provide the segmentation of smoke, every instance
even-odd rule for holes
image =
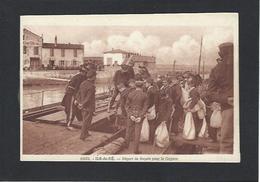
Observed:
[[[121,49],[127,51],[139,53],[145,55],[156,56],[157,64],[170,64],[173,60],[177,60],[177,64],[192,65],[197,64],[197,60],[199,59],[200,45],[200,36],[203,35],[202,59],[205,59],[205,63],[211,65],[216,63],[215,59],[218,57],[218,44],[228,41],[233,41],[232,35],[233,35],[232,30],[225,28],[211,28],[207,29],[195,38],[188,34],[184,34],[173,41],[171,45],[161,45],[161,41],[159,37],[152,35],[143,35],[141,32],[137,31],[132,32],[129,36],[121,35],[111,35],[106,38],[106,40],[95,40],[91,42],[84,42],[85,50],[85,56],[103,56],[103,52],[108,50],[115,49]]]

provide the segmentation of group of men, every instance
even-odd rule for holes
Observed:
[[[150,130],[149,142],[153,145],[155,136],[155,130],[161,122],[166,121],[168,131],[176,135],[181,132],[180,125],[184,119],[183,94],[182,88],[188,85],[192,89],[190,96],[192,101],[190,107],[193,107],[200,98],[208,105],[214,102],[220,103],[222,111],[222,122],[220,144],[220,153],[233,153],[233,43],[224,43],[219,46],[219,54],[220,58],[217,59],[218,64],[212,70],[208,82],[209,82],[206,94],[200,96],[197,87],[203,82],[199,75],[194,75],[189,72],[178,75],[174,83],[169,77],[159,76],[157,80],[153,80],[149,72],[146,67],[139,66],[139,70],[136,74],[134,70],[134,62],[129,60],[121,65],[121,69],[116,71],[113,78],[114,90],[111,100],[108,106],[108,113],[114,104],[116,97],[120,95],[119,103],[122,113],[121,115],[125,118],[126,124],[125,147],[129,147],[129,144],[132,138],[132,134],[134,134],[134,141],[133,152],[140,155],[139,143],[143,120],[150,115],[148,121]],[[96,77],[96,70],[90,65],[82,66],[79,74],[76,75],[70,80],[62,103],[65,107],[65,111],[67,115],[67,123],[69,128],[74,117],[72,113],[77,116],[77,112],[70,111],[79,111],[83,118],[78,117],[79,120],[83,120],[82,130],[80,138],[83,140],[90,135],[88,131],[95,108],[95,86],[94,82]],[[202,125],[202,120],[197,117],[197,122],[194,118],[195,123],[196,133]],[[209,129],[210,136],[214,139],[214,131]],[[154,116],[150,116],[154,112]],[[208,122],[208,129],[210,127]],[[198,116],[194,115],[195,118]]]

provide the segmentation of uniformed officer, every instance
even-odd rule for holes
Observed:
[[[67,127],[70,128],[71,128],[70,126],[75,116],[75,114],[78,120],[82,120],[82,118],[81,114],[74,105],[73,102],[74,102],[74,98],[76,95],[79,89],[81,83],[85,80],[86,80],[86,69],[82,64],[80,67],[79,73],[73,76],[66,87],[66,89],[65,94],[61,103],[61,105],[65,107],[66,119]]]
[[[92,121],[93,113],[95,110],[95,86],[96,72],[93,70],[89,70],[91,71],[88,71],[86,76],[87,78],[80,86],[79,91],[76,97],[76,102],[77,106],[81,111],[83,118],[83,120],[81,132],[80,139],[83,140],[90,135],[88,131]]]
[[[218,63],[212,70],[210,74],[208,87],[207,94],[207,99],[211,102],[217,102],[221,104],[222,114],[221,139],[220,137],[220,153],[226,153],[230,154],[233,153],[233,96],[233,43],[227,42],[219,45],[219,55],[222,61],[218,62]]]
[[[128,66],[126,64],[122,64],[121,67],[121,69],[116,71],[113,78],[114,88],[113,94],[111,98],[110,102],[108,106],[108,113],[114,104],[116,98],[119,93],[119,91],[117,87],[117,85],[121,84],[121,83],[125,85],[127,88],[129,79],[128,69]]]

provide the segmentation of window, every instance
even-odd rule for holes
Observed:
[[[64,60],[60,60],[60,62],[59,66],[64,67],[65,63],[65,61]]]
[[[75,60],[73,60],[72,63],[73,66],[77,66],[77,61]]]
[[[52,47],[50,50],[50,56],[54,56],[54,49]]]
[[[77,57],[77,49],[74,49],[74,57]]]
[[[65,55],[65,49],[61,49],[61,56],[64,57]]]
[[[27,50],[26,51],[26,46],[23,46],[23,54],[26,54]]]
[[[34,47],[34,55],[39,55],[39,48],[38,47]]]

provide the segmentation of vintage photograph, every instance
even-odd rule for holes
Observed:
[[[46,161],[147,162],[240,162],[239,129],[239,66],[238,13],[187,13],[185,14],[148,14],[102,15],[76,15],[20,16],[20,104],[21,111],[20,131],[20,161]]]

